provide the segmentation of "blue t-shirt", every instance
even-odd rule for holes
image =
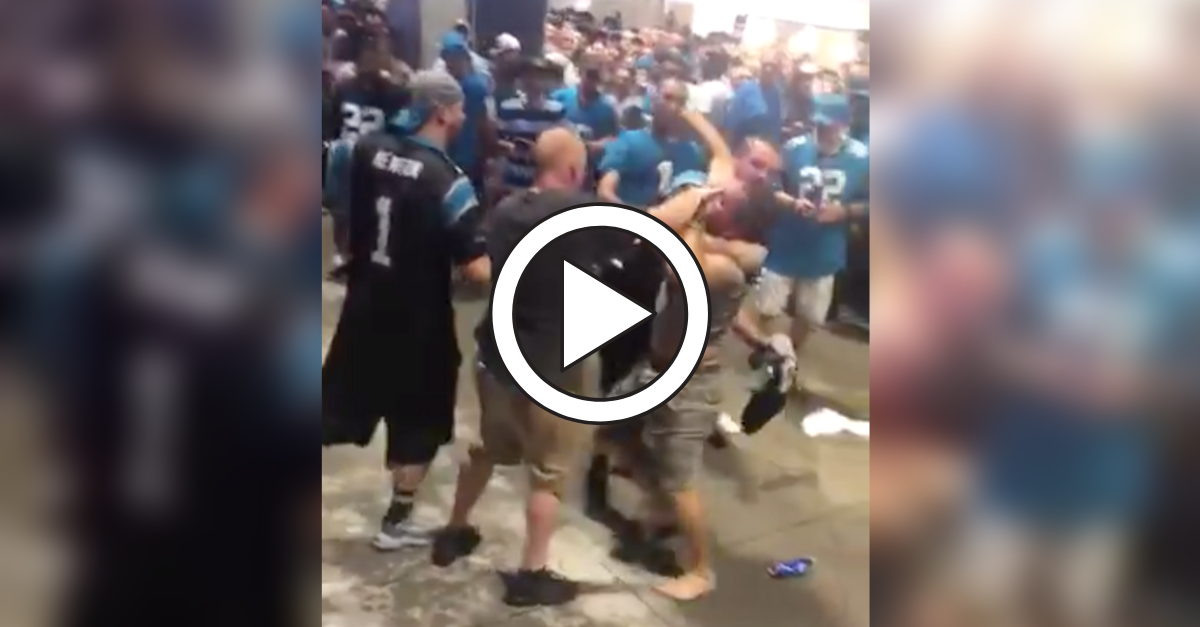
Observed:
[[[706,170],[706,159],[700,146],[695,141],[658,138],[649,129],[622,131],[616,139],[607,144],[600,168],[603,173],[616,172],[620,177],[617,193],[623,202],[638,207],[648,207],[667,191],[675,173],[691,170]]]
[[[737,86],[728,104],[724,117],[727,132],[732,144],[736,146],[749,137],[770,138],[780,134],[782,120],[778,119],[780,109],[775,109],[776,121],[772,129],[772,113],[762,86],[755,80],[747,80]]]
[[[817,192],[819,201],[836,201],[846,204],[865,202],[869,197],[869,153],[866,145],[848,138],[839,152],[828,156],[819,155],[816,139],[811,134],[794,138],[785,146],[783,160],[785,192],[795,197],[808,197]],[[778,220],[771,230],[765,267],[778,274],[794,278],[814,279],[834,275],[845,267],[847,257],[848,223],[821,224],[813,218],[789,212]]]
[[[552,93],[551,98],[565,105],[567,119],[575,125],[581,136],[588,140],[596,140],[616,136],[619,130],[616,102],[605,94],[585,105],[581,100],[578,87],[567,87]]]
[[[487,79],[477,73],[470,73],[459,81],[464,93],[464,110],[466,119],[459,133],[450,141],[447,152],[458,166],[468,173],[475,173],[479,167],[480,134],[488,115],[489,84]]]
[[[979,460],[985,503],[1005,513],[1046,525],[1071,527],[1101,520],[1129,520],[1146,501],[1151,479],[1151,424],[1142,416],[1087,407],[1043,391],[1015,390],[992,405]],[[1022,263],[1017,273],[1019,329],[1032,344],[1076,353],[1082,362],[1114,354],[1135,364],[1165,363],[1178,330],[1195,309],[1194,288],[1184,290],[1178,261],[1165,259],[1157,240],[1119,272],[1097,274],[1084,237],[1072,224],[1046,228],[1028,239],[1016,258]],[[1193,255],[1191,267],[1199,265]]]
[[[784,120],[783,94],[776,84],[761,84],[760,88],[766,107],[766,116],[764,132],[761,137],[772,142],[777,146],[781,145]]]

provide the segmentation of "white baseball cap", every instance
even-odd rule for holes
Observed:
[[[496,37],[493,50],[496,52],[519,52],[521,49],[521,43],[516,37],[509,33],[502,33]]]

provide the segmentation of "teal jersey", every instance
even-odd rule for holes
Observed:
[[[866,202],[869,197],[869,151],[866,145],[854,139],[847,139],[840,150],[832,155],[820,155],[813,135],[804,135],[787,142],[783,155],[783,180],[786,193],[796,197],[806,197],[817,204],[834,201],[846,204]],[[836,274],[846,266],[848,239],[848,223],[822,224],[810,217],[791,213],[780,218],[773,228],[769,238],[769,251],[765,266],[773,272],[793,278],[819,278]]]

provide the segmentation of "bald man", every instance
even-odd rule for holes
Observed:
[[[563,420],[532,403],[510,379],[494,343],[490,308],[475,332],[478,341],[477,386],[481,407],[481,442],[471,448],[469,461],[461,468],[451,520],[435,541],[432,559],[437,566],[446,566],[474,551],[482,539],[477,529],[469,524],[469,516],[497,465],[525,465],[529,471],[528,533],[519,571],[506,581],[505,603],[514,606],[560,605],[576,598],[578,586],[547,569],[548,549],[555,526],[567,472],[590,442],[592,427]],[[530,364],[544,379],[559,388],[577,393],[583,391],[582,367],[560,371],[563,290],[562,259],[587,269],[603,258],[606,243],[596,230],[561,237],[537,254],[526,269],[514,305],[514,330]],[[555,128],[541,133],[533,149],[537,170],[533,186],[504,198],[489,216],[487,251],[497,277],[518,242],[541,220],[564,208],[597,200],[579,190],[588,176],[586,148],[571,130]]]
[[[468,519],[497,465],[526,465],[531,486],[527,512],[527,535],[519,570],[506,580],[505,603],[514,606],[561,605],[576,598],[579,585],[547,569],[548,551],[569,469],[576,467],[590,445],[594,427],[562,419],[534,404],[510,379],[494,341],[490,309],[477,328],[477,386],[481,407],[481,442],[472,447],[468,462],[460,470],[450,521],[434,543],[433,563],[444,567],[472,553],[482,540],[479,532]],[[591,229],[559,237],[535,255],[526,268],[513,305],[514,330],[528,364],[547,382],[567,392],[585,394],[584,362],[564,372],[560,367],[562,350],[563,260],[598,276],[600,268],[625,252],[631,244],[627,233],[606,229]],[[580,191],[588,176],[586,148],[570,129],[550,129],[540,135],[534,149],[537,173],[533,187],[505,198],[489,216],[485,231],[488,235],[487,252],[494,269],[493,276],[498,276],[517,243],[539,222],[562,209],[600,202],[596,196]],[[694,218],[701,199],[649,210],[671,227],[681,229]]]

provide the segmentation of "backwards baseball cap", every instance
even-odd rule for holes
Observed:
[[[814,97],[814,106],[813,123],[817,125],[834,126],[848,125],[851,117],[851,110],[849,100],[846,96],[839,94],[821,94]]]
[[[411,96],[411,104],[402,110],[392,119],[391,124],[401,132],[407,134],[415,132],[421,128],[438,108],[452,106],[463,101],[465,97],[462,89],[457,80],[447,72],[440,70],[425,70],[417,72],[410,80],[408,86]]]

